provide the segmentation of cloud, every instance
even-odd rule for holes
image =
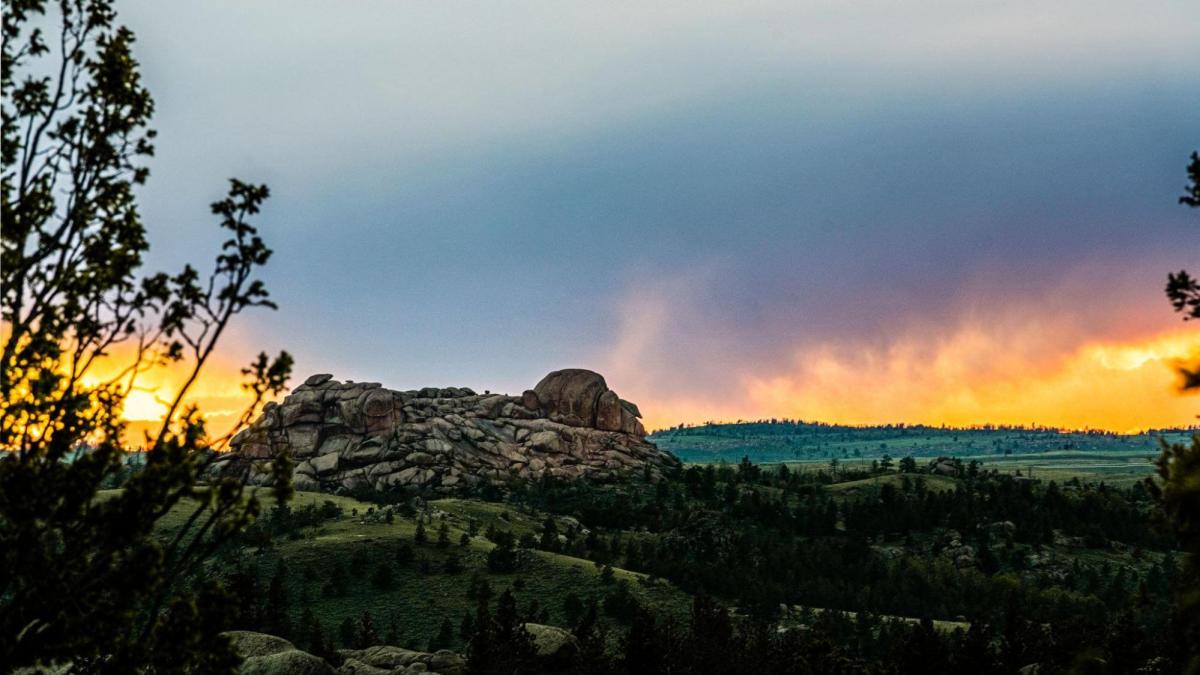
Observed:
[[[1035,425],[1127,431],[1190,424],[1199,410],[1197,399],[1180,397],[1172,386],[1177,361],[1200,354],[1200,333],[1186,327],[1126,343],[1099,340],[1076,345],[1053,363],[1041,367],[1020,357],[1030,344],[1053,338],[1034,331],[985,331],[976,326],[964,326],[936,341],[917,336],[903,336],[882,352],[849,353],[845,348],[823,346],[807,351],[782,375],[764,378],[750,377],[743,389],[753,408],[769,415],[852,423],[902,422],[952,425],[995,424]]]
[[[1106,304],[1129,290],[1118,287],[1110,294],[1098,296],[1077,269],[1035,295],[1022,298],[989,297],[981,288],[943,309],[892,313],[884,329],[844,330],[838,335],[806,330],[803,324],[769,326],[771,336],[753,335],[759,329],[702,309],[712,285],[693,275],[655,284],[644,283],[618,303],[619,335],[602,361],[612,387],[640,405],[650,428],[707,421],[782,417],[840,423],[1025,424],[1124,431],[1191,424],[1200,410],[1197,398],[1180,396],[1175,386],[1178,364],[1200,357],[1200,330],[1176,322],[1162,302],[1153,304],[1162,320],[1146,322],[1128,311],[1131,303]],[[743,343],[787,345],[774,352],[764,348],[739,349]]]

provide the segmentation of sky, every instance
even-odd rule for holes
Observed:
[[[558,367],[591,367],[644,412],[649,427],[769,416],[856,423],[1034,424],[1125,430],[1192,423],[1200,403],[1175,391],[1175,364],[1200,352],[1200,330],[1173,315],[1161,292],[1167,271],[1200,266],[1199,215],[1179,205],[1188,153],[1200,147],[1200,25],[1191,0],[1100,1],[628,2],[283,1],[121,4],[121,18],[139,35],[135,50],[157,104],[158,152],[140,202],[154,242],[148,266],[170,270],[215,253],[220,234],[207,209],[231,176],[269,184],[273,194],[257,223],[276,253],[263,275],[280,309],[243,315],[196,395],[214,415],[238,407],[237,368],[261,349],[294,354],[297,380],[317,371],[401,389],[449,385],[518,393]],[[130,418],[152,417],[157,407],[151,397],[129,404]]]

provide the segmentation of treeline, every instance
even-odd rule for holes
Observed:
[[[873,439],[880,436],[889,437],[914,435],[921,436],[942,436],[960,434],[976,434],[999,433],[1037,436],[1054,435],[1078,435],[1094,437],[1123,437],[1131,435],[1100,429],[1086,429],[1078,430],[1039,425],[1020,425],[982,424],[958,427],[943,425],[936,426],[919,424],[894,423],[871,425],[851,425],[783,418],[764,418],[755,420],[738,420],[734,422],[722,422],[708,421],[698,424],[684,423],[653,431],[654,434],[721,436],[740,437],[746,434],[755,435],[788,435],[807,432],[814,434],[853,434],[844,438]],[[1148,430],[1145,434],[1186,433],[1194,431],[1193,427]]]
[[[397,568],[410,566],[422,574],[463,574],[457,551],[479,533],[496,545],[486,555],[487,575],[521,574],[534,548],[594,560],[607,590],[591,598],[569,597],[557,615],[567,618],[588,658],[553,667],[582,672],[739,672],[747,667],[779,672],[1005,672],[1033,662],[1066,667],[1079,658],[1141,664],[1176,647],[1169,597],[1179,577],[1172,539],[1149,525],[1150,498],[1144,487],[1020,480],[946,458],[923,468],[906,457],[898,474],[886,468],[794,472],[785,467],[764,468],[745,460],[734,466],[693,466],[668,481],[611,485],[546,481],[524,485],[508,497],[515,507],[543,514],[541,530],[517,535],[498,521],[483,530],[472,520],[460,537],[416,511],[417,533],[385,556],[360,549],[319,576],[278,565],[269,581],[257,581],[253,570],[237,571],[229,581],[242,608],[232,614],[240,627],[282,635],[315,652],[378,643],[467,650],[478,672],[493,672],[486,663],[517,667],[530,657],[519,623],[547,623],[550,609],[533,602],[519,609],[503,594],[494,598],[485,575],[471,577],[467,597],[484,605],[455,624],[447,618],[426,636],[399,636],[388,617],[342,617],[340,626],[320,626],[311,609],[315,595],[343,597],[352,578],[388,591]],[[663,578],[698,598],[691,624],[677,623],[640,605],[628,581],[614,579],[615,567],[643,572],[649,585]],[[341,514],[331,502],[295,510],[277,509],[258,521],[265,537],[295,537],[295,530]],[[929,472],[942,463],[960,472],[955,489],[939,489]],[[723,646],[718,654],[696,661],[698,635]],[[412,506],[397,503],[361,517],[386,520]],[[970,630],[934,630],[932,620],[956,621]],[[836,482],[871,477],[849,490],[828,487]],[[724,620],[712,596],[737,609]],[[1047,565],[1051,549],[1076,552]],[[730,629],[714,638],[706,632],[727,621]],[[1105,555],[1077,555],[1089,549]]]
[[[1146,635],[1128,612],[1106,626],[1065,622],[1051,630],[1025,616],[1017,599],[1011,599],[1004,607],[998,624],[974,623],[967,628],[940,630],[928,619],[913,622],[865,612],[808,611],[800,622],[782,629],[760,618],[736,616],[704,593],[696,595],[686,624],[658,616],[635,603],[613,651],[604,647],[609,637],[593,602],[572,629],[578,646],[547,661],[536,656],[512,596],[505,592],[494,615],[489,611],[486,597],[481,598],[468,639],[468,671],[480,675],[498,675],[516,672],[554,672],[611,675],[782,673],[809,674],[845,673],[914,674],[973,673],[983,675],[1015,672],[1033,663],[1049,672],[1083,667],[1092,672],[1131,673],[1148,663],[1168,668],[1184,658],[1180,644]],[[1091,650],[1064,649],[1061,640],[1077,647],[1084,636],[1103,646]]]
[[[1121,622],[1142,638],[1134,650],[1163,647],[1155,642],[1170,626],[1170,590],[1179,573],[1171,551],[1176,542],[1149,524],[1150,497],[1140,483],[1124,489],[1101,485],[1038,483],[965,466],[957,490],[930,490],[921,473],[896,475],[879,470],[883,484],[837,499],[823,487],[833,480],[832,472],[767,471],[745,460],[737,466],[690,466],[679,479],[642,488],[542,482],[518,491],[513,500],[532,509],[577,517],[586,530],[526,543],[540,547],[543,540],[568,553],[670,580],[686,591],[728,599],[744,613],[767,622],[779,621],[781,605],[817,607],[884,615],[964,621],[987,627],[990,644],[1001,638],[1000,629],[1014,621],[1014,613],[1045,630],[1047,645],[1062,659],[1084,650],[1105,650],[1111,627]],[[1070,565],[1038,565],[1048,546],[1061,539],[1073,548],[1121,549],[1131,562],[1150,556],[1143,564],[1083,563],[1076,557]]]

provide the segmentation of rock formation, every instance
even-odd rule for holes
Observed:
[[[648,474],[652,478],[678,469],[678,459],[647,441],[638,408],[609,390],[602,376],[590,370],[571,369],[552,372],[520,396],[478,394],[466,388],[427,388],[416,391],[391,391],[376,383],[337,382],[328,373],[310,377],[279,404],[269,403],[257,420],[231,440],[232,451],[217,458],[216,471],[246,470],[251,484],[265,484],[269,479],[269,461],[282,450],[289,450],[295,464],[294,483],[300,490],[417,487],[444,494],[466,492],[488,483],[501,487],[520,479],[585,477],[601,481]]]
[[[320,657],[301,650],[285,639],[266,634],[248,631],[228,631],[223,634],[243,659],[238,671],[240,675],[462,675],[466,669],[466,660],[462,655],[446,650],[434,652],[421,652],[389,646],[374,646],[358,650],[338,650],[343,661],[337,669]]]

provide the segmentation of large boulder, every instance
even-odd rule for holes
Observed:
[[[374,675],[372,669],[388,673],[411,672],[436,673],[442,675],[462,675],[466,669],[466,661],[461,655],[447,650],[441,650],[434,652],[423,652],[391,646],[380,645],[358,650],[339,650],[339,654],[346,660],[341,669],[345,675]]]
[[[609,390],[603,377],[593,371],[582,369],[565,369],[552,372],[544,377],[534,388],[537,397],[549,414],[550,419],[572,426],[585,427],[595,427],[597,410],[600,397]]]
[[[239,675],[337,675],[336,671],[324,660],[312,654],[295,649],[291,649],[274,654],[264,656],[247,658],[240,667],[238,671]]]
[[[267,634],[251,631],[228,631],[223,634],[230,642],[237,653],[245,658],[271,655],[296,648],[291,642],[283,638]]]
[[[336,675],[335,671],[324,659],[300,650],[287,640],[271,635],[249,631],[231,631],[223,634],[229,639],[235,650],[244,660],[238,671],[240,675]]]
[[[601,394],[596,403],[596,414],[595,427],[600,430],[611,431],[622,431],[622,415],[625,411],[618,396],[610,389]]]
[[[579,649],[578,640],[571,632],[559,627],[533,623],[526,623],[522,626],[530,634],[539,664],[548,671],[555,671],[568,667],[574,660],[578,654]]]

